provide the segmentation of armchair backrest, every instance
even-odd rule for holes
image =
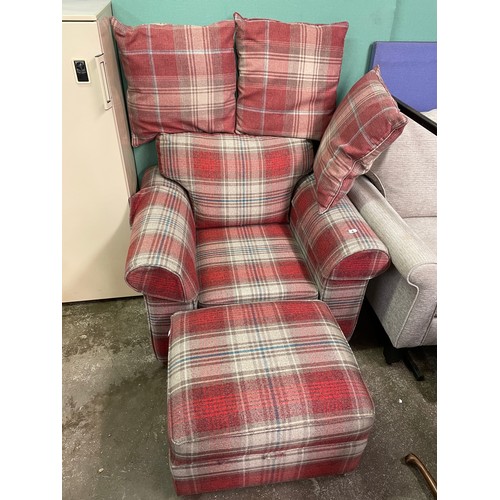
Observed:
[[[370,171],[366,174],[387,199],[402,218],[437,216],[437,136],[409,118],[406,127],[401,135],[373,164]]]
[[[161,134],[157,139],[157,147],[160,171],[162,175],[180,184],[187,192],[190,198],[197,228],[250,225],[288,222],[291,197],[297,181],[312,169],[313,159],[313,146],[311,141],[304,139],[264,136],[260,137],[234,134],[177,133],[179,134]]]

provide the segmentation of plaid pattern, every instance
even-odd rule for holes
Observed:
[[[126,26],[113,17],[111,20],[123,70],[128,84],[127,100],[133,147],[151,141],[160,132],[202,131],[207,132],[235,132],[235,116],[236,66],[234,48],[234,22],[222,21],[206,26],[159,24],[145,24],[135,27]]]
[[[329,280],[315,274],[319,290],[319,298],[327,304],[346,338],[349,342],[351,338],[357,323],[369,280],[348,281],[344,280]]]
[[[300,184],[293,198],[290,216],[290,226],[307,260],[310,272],[319,289],[319,298],[328,305],[347,339],[351,338],[358,319],[368,281],[388,268],[390,261],[388,250],[364,220],[348,198],[344,197],[334,208],[323,214],[318,213],[314,180],[312,174]]]
[[[236,34],[236,44],[239,71],[236,128],[238,132],[260,135],[299,137],[320,140],[329,122],[335,107],[344,47],[344,41],[348,28],[347,22],[324,25],[301,23],[288,23],[267,19],[246,19],[235,12]]]
[[[132,224],[130,243],[126,262],[125,279],[132,288],[146,295],[181,302],[189,302],[196,299],[199,288],[195,260],[195,229],[193,216],[187,196],[178,185],[165,179],[163,186],[142,187],[130,200],[130,216]],[[143,185],[154,182],[155,173],[152,169]]]
[[[324,279],[345,280],[364,280],[372,278],[379,274],[387,268],[390,262],[389,254],[387,248],[363,219],[347,196],[342,198],[334,208],[324,213],[319,213],[313,175],[304,180],[297,190],[293,198],[290,216],[290,226],[310,264]]]
[[[250,302],[318,298],[318,290],[311,278],[299,247],[292,236],[288,225],[269,225],[197,230],[197,262],[200,287],[199,300],[200,306],[207,306]]]
[[[193,208],[197,228],[277,223],[287,222],[292,191],[298,179],[311,170],[313,161],[313,144],[303,139],[243,136],[232,134],[207,134],[185,133],[183,134],[162,134],[157,139],[157,148],[160,171],[164,176],[180,183],[189,193]]]
[[[186,303],[172,302],[154,297],[150,297],[145,295],[144,298],[148,322],[153,350],[156,357],[160,361],[166,364],[168,359],[169,337],[170,332],[171,316],[178,311],[184,311],[196,309],[196,301]]]
[[[165,187],[169,188],[173,185],[172,181],[164,177],[160,172],[158,166],[153,166],[146,169],[143,174],[141,182],[141,189],[151,188],[158,187]]]
[[[374,160],[400,136],[407,122],[407,118],[399,111],[397,105],[383,81],[378,66],[366,74],[351,88],[338,107],[321,140],[313,167],[316,180],[317,193],[320,212],[324,212],[339,202],[350,189],[356,178],[369,170]]]
[[[326,305],[319,301],[283,301],[217,307],[175,314],[172,318],[171,343],[168,367],[168,399],[167,424],[172,471],[178,494],[193,494],[224,487],[246,486],[307,477],[317,474],[342,473],[352,469],[358,464],[374,421],[373,402],[363,381],[355,358],[345,338]]]
[[[307,448],[287,450],[263,455],[255,454],[242,457],[232,457],[227,459],[209,460],[192,465],[180,462],[170,453],[170,469],[172,474],[177,495],[189,495],[270,484],[275,483],[292,481],[323,476],[340,475],[353,471],[359,466],[367,442],[361,441],[349,443],[332,444]]]

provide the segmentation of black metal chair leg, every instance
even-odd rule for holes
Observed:
[[[416,380],[420,381],[424,380],[424,377],[412,356],[409,349],[403,348],[398,349],[394,347],[390,341],[387,341],[384,346],[383,352],[386,363],[390,365],[393,363],[403,360],[408,369],[412,372]]]
[[[386,341],[384,346],[383,353],[386,363],[390,365],[393,363],[400,361],[402,358],[402,354],[400,350],[395,348],[390,342],[391,341]]]
[[[403,349],[402,357],[405,364],[408,368],[413,374],[417,381],[422,381],[424,380],[424,376],[420,371],[411,354],[409,350],[407,349]]]

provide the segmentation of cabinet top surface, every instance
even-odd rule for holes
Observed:
[[[62,0],[62,21],[95,21],[100,17],[107,6],[111,4],[111,0]]]

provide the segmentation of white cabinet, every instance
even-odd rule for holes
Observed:
[[[62,28],[62,224],[62,302],[68,302],[121,297],[137,295],[124,281],[125,263],[130,236],[128,198],[137,190],[137,177],[130,139],[120,78],[109,20],[112,14],[110,0],[84,0],[63,1]]]

